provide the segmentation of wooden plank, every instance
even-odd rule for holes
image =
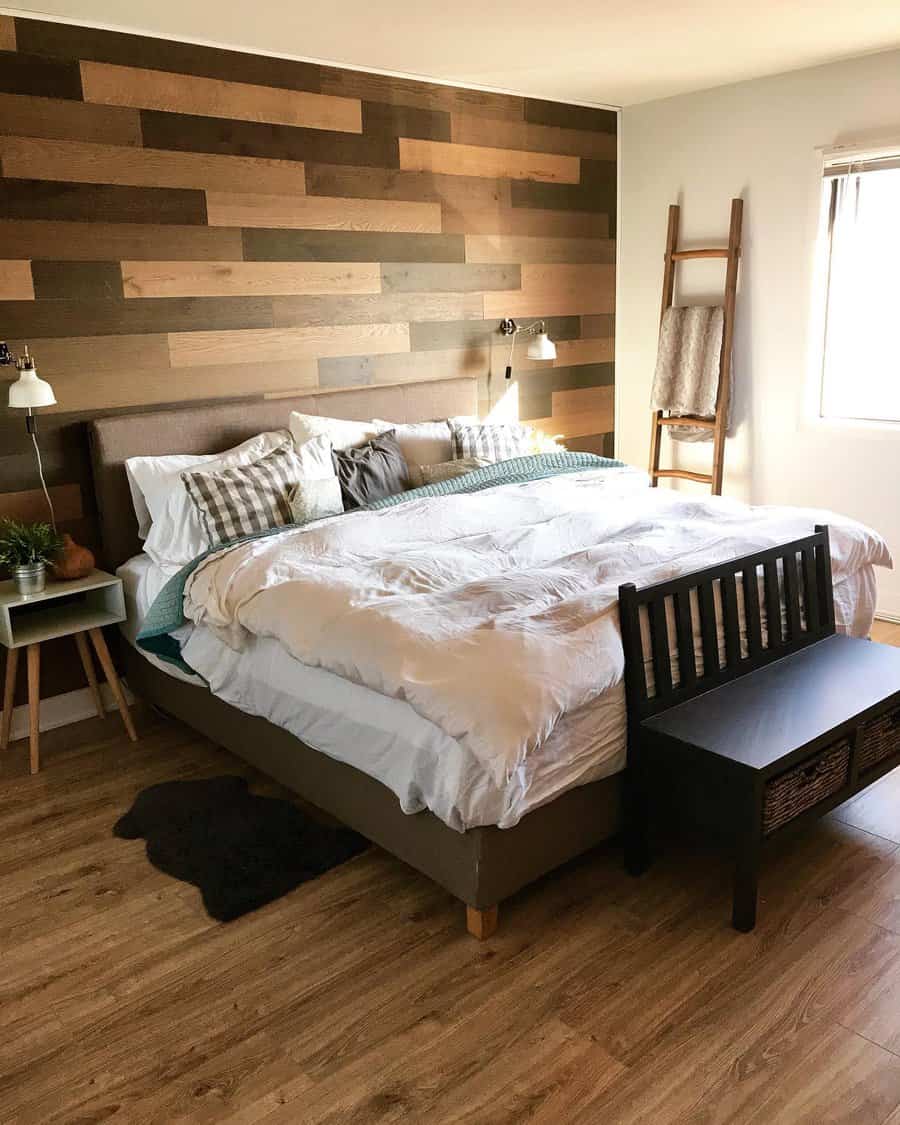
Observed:
[[[139,368],[125,368],[135,373],[135,378],[123,377],[123,369],[114,369],[109,363],[100,368],[73,366],[53,379],[59,402],[69,410],[94,413],[100,410],[115,410],[169,404],[176,400],[180,402],[195,402],[317,387],[318,371],[315,359],[296,358],[275,362],[248,363],[246,355],[239,361],[190,367],[175,371],[169,366],[167,341],[164,335],[162,361],[152,366],[145,360]],[[154,340],[153,355],[157,355],[156,336]]]
[[[321,325],[407,322],[413,319],[417,321],[483,320],[483,299],[481,293],[458,293],[408,294],[399,293],[343,296],[275,296],[272,300],[273,327],[293,327]]]
[[[219,297],[215,298],[167,298],[119,300],[94,300],[60,299],[52,301],[0,301],[0,320],[7,335],[22,339],[84,335],[129,335],[170,331],[210,331],[270,327],[272,323],[272,307],[270,298],[250,297]]]
[[[144,143],[149,148],[237,155],[253,157],[389,168],[398,166],[398,141],[392,136],[337,132],[230,119],[206,118],[181,114],[142,110],[140,114]]]
[[[0,220],[0,245],[7,256],[21,258],[40,258],[75,261],[136,259],[199,260],[240,260],[242,256],[241,232],[234,229],[171,225],[147,225],[130,223]]]
[[[611,314],[599,314],[582,316],[582,336],[594,338],[615,338],[615,316]]]
[[[114,262],[33,261],[32,267],[36,299],[55,298],[106,298],[117,299],[123,296],[122,280],[119,264]]]
[[[125,260],[121,264],[121,277],[126,298],[146,297],[150,298],[200,296],[299,294],[354,294],[377,293],[381,291],[381,268],[378,263],[260,262],[146,262]]]
[[[0,15],[0,51],[7,51],[12,52],[17,49],[17,42],[15,26],[13,17],[6,15]]]
[[[531,263],[573,263],[588,262],[614,264],[616,257],[616,244],[614,240],[595,238],[561,238],[518,236],[498,234],[466,235],[466,261],[476,263],[508,262]]]
[[[610,364],[614,362],[615,356],[615,340],[611,338],[588,338],[576,340],[564,340],[556,342],[557,357],[553,362],[553,367],[567,367],[591,364]]]
[[[32,277],[31,262],[19,260],[0,260],[0,300],[33,300],[35,295]]]
[[[81,100],[82,94],[80,72],[76,61],[59,61],[25,53],[20,50],[15,53],[5,52],[0,60],[0,92],[77,100]]]
[[[464,262],[465,247],[462,235],[424,234],[387,232],[254,229],[243,230],[243,258],[248,261],[363,261]],[[227,228],[218,228],[225,234]]]
[[[617,195],[616,164],[601,161],[601,166],[607,171],[604,177],[595,177],[589,181],[582,170],[579,183],[553,182],[520,179],[511,183],[511,199],[513,207],[522,207],[569,211],[598,211],[613,217],[616,213]],[[591,161],[581,160],[582,169],[590,167]]]
[[[486,375],[489,370],[489,347],[476,345],[460,349],[436,349],[425,352],[387,354],[374,357],[372,366],[375,384],[391,384],[405,382],[417,382],[459,376],[475,376]],[[320,361],[320,371],[326,361]]]
[[[516,149],[615,161],[617,155],[617,142],[614,134],[555,126],[508,121],[455,112],[451,117],[451,139],[453,143]]]
[[[614,110],[572,105],[560,102],[529,98],[524,98],[523,114],[525,121],[555,127],[565,127],[582,130],[590,130],[616,135],[619,114]]]
[[[489,318],[565,315],[609,312],[615,308],[615,267],[611,265],[523,264],[521,289],[517,292],[485,293],[485,316]]]
[[[55,384],[64,376],[69,376],[74,372],[84,372],[88,380],[104,374],[111,374],[124,384],[140,384],[143,371],[157,369],[168,365],[168,350],[166,333],[132,335],[55,337],[44,338],[32,349],[39,372]],[[49,409],[70,413],[85,409],[80,405],[74,405],[67,394],[60,393],[57,406]],[[19,355],[28,340],[15,338],[9,341],[10,350]],[[105,405],[94,395],[91,406]]]
[[[531,373],[558,373],[558,368],[567,371],[589,366],[593,371],[602,367],[611,382],[615,342],[611,339],[588,339],[556,340],[557,358],[551,361],[528,359],[526,352],[526,343],[520,339],[516,345],[513,362],[514,374]],[[493,344],[493,369],[502,373],[509,359],[509,339],[500,336]],[[559,385],[554,389],[563,389]]]
[[[410,327],[411,351],[416,351],[464,349],[471,347],[490,347],[493,342],[504,339],[499,335],[497,319],[490,319],[480,323],[465,320],[459,321],[420,323],[411,322]],[[547,323],[547,331],[553,339],[577,338],[581,326],[577,317],[550,318]]]
[[[40,55],[63,59],[88,60],[130,66],[137,60],[145,67],[157,70],[295,90],[320,91],[319,65],[266,55],[209,47],[200,44],[112,31],[91,27],[29,19],[19,19],[19,38],[21,49]]]
[[[462,112],[513,121],[521,121],[523,117],[523,99],[519,97],[384,75],[323,66],[321,70],[321,88],[324,93],[395,105],[402,105],[449,112]]]
[[[426,203],[268,194],[211,192],[206,193],[208,221],[211,226],[353,230],[418,233],[441,232],[441,209],[438,204]]]
[[[374,354],[409,350],[409,326],[405,324],[370,324],[354,326],[327,326],[215,332],[174,332],[169,334],[170,364],[176,368],[244,362],[251,356],[256,364],[333,355]]]
[[[316,195],[440,202],[447,208],[454,207],[481,209],[512,205],[508,181],[469,176],[452,176],[429,172],[406,171],[395,168],[356,167],[345,164],[306,162],[307,193]]]
[[[569,184],[578,184],[581,176],[579,157],[574,157],[471,145],[463,145],[404,138],[399,139],[400,168],[407,170],[433,172],[451,175],[484,176]]]
[[[25,521],[49,521],[49,514],[45,497],[41,488],[21,491],[0,493],[0,518],[7,518]],[[78,484],[71,483],[52,486],[48,489],[58,522],[66,522],[83,518],[83,508],[81,488]]]
[[[449,142],[451,138],[450,114],[444,111],[416,107],[364,101],[362,105],[362,131],[367,134],[377,134],[396,137],[407,137]]]
[[[81,61],[81,76],[85,101],[176,113],[357,133],[362,131],[361,106],[359,100],[223,80],[87,61]]]
[[[0,98],[0,135],[16,135],[78,141],[99,141],[120,146],[140,146],[141,142],[140,118],[137,111],[125,108],[86,104],[82,102],[45,97],[1,93]]]
[[[384,292],[424,293],[439,292],[474,292],[492,290],[506,290],[518,288],[521,279],[519,265],[485,265],[430,263],[425,264],[385,263],[380,267]]]
[[[145,187],[211,189],[216,190],[303,194],[306,190],[303,162],[140,148],[123,152],[122,146],[17,136],[0,141],[3,172],[6,177]]]
[[[145,188],[98,184],[59,183],[20,179],[2,179],[0,183],[0,216],[7,219],[40,220],[59,220],[92,223],[101,216],[105,221],[163,224],[169,223],[201,225],[206,224],[206,206],[203,192],[183,189]]]
[[[529,236],[574,238],[605,239],[609,233],[609,216],[601,212],[515,207],[496,207],[488,208],[443,206],[443,229],[445,233]]]
[[[552,412],[550,416],[534,419],[524,419],[536,428],[552,434],[560,434],[565,438],[611,432],[614,427],[614,387],[605,386],[572,391],[552,392]]]

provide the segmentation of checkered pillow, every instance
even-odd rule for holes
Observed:
[[[289,496],[304,473],[302,463],[289,441],[253,463],[210,473],[199,471],[183,472],[181,476],[212,546],[234,540],[246,535],[291,523],[293,518]]]
[[[451,423],[452,446],[454,459],[478,458],[491,462],[497,462],[529,454],[532,450],[532,432],[530,427],[516,424],[482,424],[474,425]]]

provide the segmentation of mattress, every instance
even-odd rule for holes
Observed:
[[[202,686],[205,681],[216,696],[250,714],[259,715],[284,728],[311,747],[372,776],[394,792],[404,812],[411,814],[428,809],[455,830],[491,825],[513,827],[524,815],[565,791],[619,772],[625,764],[625,720],[624,691],[621,684],[560,721],[550,738],[512,773],[504,787],[497,786],[471,753],[404,702],[381,694],[322,669],[309,667],[294,659],[275,638],[252,638],[243,652],[232,651],[206,628],[187,625],[178,634],[184,660],[204,678],[190,675],[142,651],[140,655],[168,674]],[[117,570],[124,587],[129,618],[122,631],[132,645],[151,604],[169,577],[145,555],[136,556]]]

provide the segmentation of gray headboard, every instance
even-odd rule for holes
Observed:
[[[243,400],[100,418],[90,424],[91,459],[100,521],[103,562],[112,569],[142,550],[123,462],[132,456],[178,453],[200,454],[221,452],[264,430],[286,427],[291,410],[357,420],[379,417],[400,423],[443,418],[455,415],[477,413],[477,379],[457,378],[380,387],[370,387],[293,397],[251,401]]]

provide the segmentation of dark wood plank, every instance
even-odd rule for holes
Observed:
[[[764,587],[767,630],[767,650],[780,646],[782,642],[782,627],[781,596],[778,571],[774,560],[770,560],[765,563],[763,568],[764,578]]]
[[[394,262],[465,262],[465,243],[463,235],[457,235],[327,230],[288,230],[257,228],[243,230],[243,257],[249,261],[371,261]]]
[[[598,338],[602,339],[615,337],[615,314],[596,314],[582,316],[582,327],[581,334],[583,338]]]
[[[450,112],[463,112],[504,119],[521,121],[523,117],[523,99],[519,97],[426,82],[394,76],[323,66],[321,70],[321,93],[357,98],[368,101]]]
[[[145,147],[183,151],[203,152],[387,168],[399,166],[397,138],[390,135],[357,134],[274,124],[196,116],[158,111],[141,110],[141,125]]]
[[[81,100],[82,94],[80,70],[77,62],[52,60],[33,54],[26,53],[20,44],[17,52],[0,51],[0,91],[11,94],[32,95],[56,98]]]
[[[16,21],[19,50],[63,60],[86,60],[146,68],[239,82],[318,92],[320,84],[320,67],[316,64],[177,41],[20,17]]]
[[[389,199],[430,202],[441,202],[448,206],[474,208],[482,211],[510,205],[509,182],[479,177],[453,176],[391,168],[355,167],[351,165],[312,162],[306,161],[305,168],[307,194],[340,197]]]
[[[59,261],[44,261],[34,260],[31,265],[36,299],[49,298],[69,298],[85,299],[120,298],[124,297],[121,269],[119,262]]]
[[[616,134],[619,114],[615,111],[582,106],[575,106],[558,102],[525,97],[524,104],[524,119],[531,123]]]
[[[165,224],[170,223],[203,225],[206,221],[206,206],[204,192],[190,189],[144,188],[113,185],[84,184],[15,179],[0,179],[0,217],[11,219],[93,222],[101,218],[108,222]]]
[[[720,582],[725,640],[726,663],[728,667],[735,668],[741,659],[740,630],[735,576],[731,574],[722,578]]]
[[[821,626],[819,608],[819,594],[817,586],[817,575],[814,549],[808,548],[801,551],[804,610],[807,630],[818,632]]]
[[[476,292],[490,290],[513,290],[521,288],[521,269],[520,265],[434,264],[404,264],[388,262],[383,264],[381,270],[383,292],[412,293],[460,292]]]
[[[412,351],[477,347],[490,344],[499,338],[499,322],[489,321],[478,323],[467,321],[452,322],[410,323],[410,345]],[[555,339],[575,339],[579,330],[579,317],[557,317],[546,319],[548,333]]]
[[[450,114],[446,112],[415,107],[364,101],[362,105],[362,115],[363,133],[378,136],[406,137],[449,142],[451,138]]]
[[[0,242],[5,257],[77,261],[110,260],[148,260],[229,261],[242,259],[241,231],[237,229],[156,224],[0,219]]]
[[[611,197],[609,193],[600,191],[593,185],[589,187],[582,183],[577,184],[551,183],[528,180],[516,180],[511,183],[512,207],[517,208],[589,212],[601,212],[608,215],[614,214],[615,208],[611,204]],[[615,165],[613,165],[612,186],[610,191],[615,192]],[[611,228],[609,237],[614,237],[614,232]]]
[[[104,143],[108,144],[138,146],[141,142],[139,114],[133,109],[100,105],[93,105],[78,101],[39,96],[31,96],[0,93],[0,135],[15,135],[41,138]]]
[[[757,569],[753,567],[743,572],[742,582],[748,650],[748,654],[751,659],[758,657],[762,651],[762,640],[759,595],[759,577]]]
[[[199,298],[159,298],[111,300],[90,300],[20,301],[0,302],[0,318],[7,336],[26,339],[46,337],[228,330],[272,327],[272,306],[270,298],[227,297]]]
[[[700,618],[703,659],[703,678],[718,673],[720,666],[719,660],[718,627],[713,590],[713,585],[711,581],[703,581],[697,588],[698,603]]]
[[[797,568],[796,555],[792,552],[786,555],[782,560],[783,570],[783,583],[785,606],[787,617],[787,640],[794,641],[799,638],[801,631],[801,621],[799,591],[799,582]]]

